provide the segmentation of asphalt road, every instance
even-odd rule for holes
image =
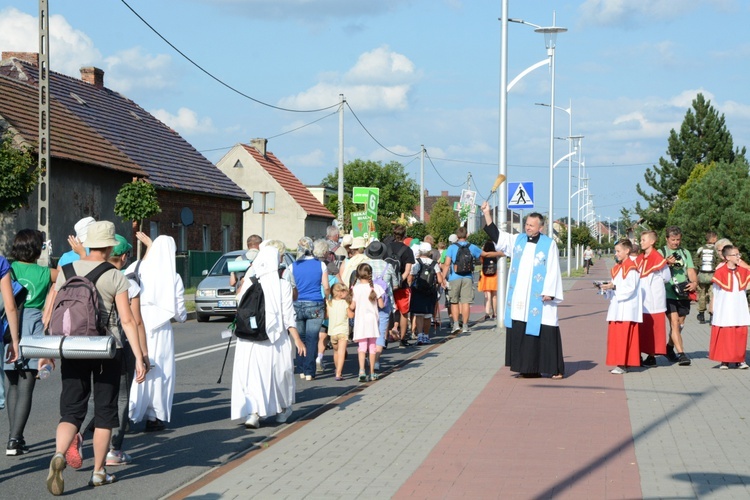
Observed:
[[[229,420],[229,402],[234,348],[232,344],[221,384],[217,382],[227,344],[219,335],[228,323],[217,318],[207,323],[198,323],[194,320],[174,325],[177,364],[176,385],[172,419],[164,432],[143,433],[143,423],[134,425],[126,436],[124,448],[135,459],[131,465],[108,468],[119,478],[117,483],[96,489],[86,486],[92,471],[91,435],[85,437],[84,466],[78,471],[69,468],[63,473],[66,494],[75,493],[77,498],[99,498],[103,495],[136,498],[161,498],[235,456],[250,449],[283,427],[272,418],[263,422],[260,430],[245,430],[242,422]],[[48,496],[45,483],[50,459],[54,452],[54,435],[59,416],[59,396],[61,381],[57,370],[47,380],[37,382],[32,411],[24,436],[31,451],[19,457],[0,456],[0,490],[3,498],[35,498]],[[357,386],[356,344],[350,344],[345,373],[349,375],[342,383],[334,380],[329,350],[327,356],[329,363],[327,371],[310,382],[297,380],[297,400],[291,422],[302,418],[323,405]],[[381,359],[383,372],[419,353],[420,347],[400,348],[392,344]],[[0,412],[0,436],[8,436],[7,409]],[[481,308],[483,297],[477,292],[474,311]],[[447,326],[440,331],[437,342],[449,332]],[[443,314],[444,325],[448,325],[447,315]],[[482,317],[475,312],[474,317]]]

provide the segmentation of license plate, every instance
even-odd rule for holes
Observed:
[[[220,300],[222,301],[218,301],[218,303],[217,307],[222,308],[232,308],[236,307],[236,301],[234,300]]]

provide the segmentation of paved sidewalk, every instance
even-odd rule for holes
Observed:
[[[719,371],[707,355],[709,325],[698,325],[693,311],[684,331],[686,347],[694,362],[690,367],[671,366],[661,357],[657,368],[635,370],[623,376],[611,375],[603,362],[606,351],[606,301],[595,293],[590,280],[607,278],[606,261],[598,261],[591,274],[569,284],[560,314],[566,365],[566,378],[560,381],[548,379],[516,379],[504,366],[504,334],[497,334],[492,323],[479,323],[474,329],[430,350],[422,357],[363,389],[322,415],[296,425],[298,429],[259,452],[237,460],[207,484],[188,494],[190,498],[407,498],[750,498],[750,431],[745,417],[750,409],[750,371]],[[174,496],[184,498],[187,490]]]

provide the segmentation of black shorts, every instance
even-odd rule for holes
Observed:
[[[99,360],[73,360],[65,359],[61,360],[62,391],[60,401],[61,422],[71,423],[80,429],[86,417],[89,398],[92,388],[92,376],[95,409],[94,422],[96,428],[112,429],[119,427],[118,410],[118,400],[122,362],[122,349],[116,349],[116,355],[113,359]]]
[[[667,298],[667,313],[677,312],[679,317],[688,317],[690,310],[690,299],[671,299]]]

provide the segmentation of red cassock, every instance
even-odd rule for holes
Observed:
[[[667,266],[666,259],[654,248],[647,257],[643,254],[639,254],[636,261],[641,277],[641,284],[644,295],[643,321],[639,330],[639,342],[641,352],[651,355],[666,355],[666,298],[664,282],[660,275],[662,270]]]
[[[609,290],[607,294],[610,299],[610,304],[607,315],[608,327],[608,333],[606,365],[640,366],[639,328],[642,317],[642,292],[640,286],[640,274],[636,265],[632,260],[627,259],[623,262],[616,264],[611,270],[612,282],[615,286],[615,290]]]
[[[723,265],[716,268],[713,279],[714,304],[709,351],[709,359],[724,363],[739,363],[745,361],[748,330],[750,319],[745,291],[750,285],[750,271],[744,268],[729,269],[727,265]]]

